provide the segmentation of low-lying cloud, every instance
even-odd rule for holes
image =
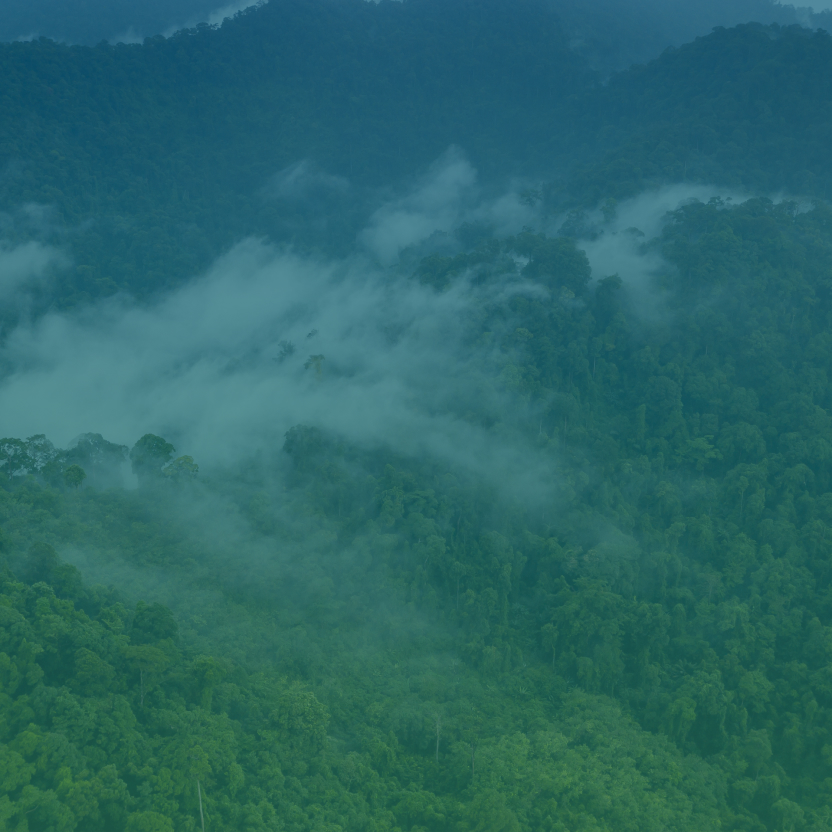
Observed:
[[[244,241],[217,261],[208,273],[146,307],[120,297],[71,313],[50,313],[15,328],[0,349],[0,366],[9,368],[0,382],[2,434],[23,437],[42,432],[63,447],[80,433],[93,432],[128,446],[146,432],[159,433],[204,464],[230,464],[243,457],[280,446],[287,429],[300,423],[318,426],[365,447],[385,445],[406,454],[435,456],[489,478],[524,496],[543,500],[556,475],[523,440],[486,431],[466,418],[465,413],[513,407],[485,369],[491,356],[469,351],[467,322],[496,293],[541,292],[513,275],[499,285],[474,285],[461,276],[447,292],[437,292],[388,268],[405,248],[424,243],[439,231],[447,235],[465,222],[479,222],[502,234],[530,227],[555,229],[561,220],[546,218],[513,191],[486,200],[478,190],[476,173],[459,151],[451,150],[406,194],[379,208],[358,241],[358,253],[342,261],[308,257],[254,240]],[[658,254],[643,248],[643,241],[659,234],[668,213],[687,200],[727,195],[714,188],[675,186],[642,195],[619,205],[615,218],[595,225],[602,231],[578,244],[586,250],[596,278],[619,273],[636,302],[648,307],[650,278],[662,264]],[[14,248],[0,248],[1,292],[9,295],[56,264],[59,253],[35,242]],[[350,187],[303,163],[281,173],[271,185],[282,198],[314,199],[316,192]]]
[[[287,167],[270,179],[263,191],[264,197],[292,203],[305,203],[325,199],[333,194],[341,194],[349,191],[350,183],[343,177],[327,173],[309,160],[303,160]]]
[[[600,226],[600,232],[589,238],[579,240],[579,246],[586,252],[595,279],[617,274],[627,288],[634,306],[643,314],[652,315],[658,313],[657,298],[653,291],[654,279],[667,266],[660,253],[644,244],[660,235],[670,213],[692,201],[708,202],[712,198],[720,198],[728,204],[740,204],[746,197],[736,192],[713,186],[676,184],[644,192],[617,205],[614,217]]]
[[[180,10],[178,18],[174,16],[178,13],[172,8],[169,13],[173,20],[165,26],[161,34],[165,37],[170,37],[180,30],[193,28],[203,23],[213,26],[220,26],[227,19],[253,6],[260,5],[267,0],[237,0],[212,9],[208,3],[203,4],[207,7],[197,13],[183,17]],[[143,26],[130,25],[120,33],[109,38],[109,43],[142,44],[145,38],[160,33],[155,30],[149,30]]]
[[[31,241],[14,247],[0,242],[0,304],[7,305],[22,292],[40,285],[48,279],[51,268],[64,264],[65,258],[57,249],[35,241]]]
[[[437,161],[409,192],[380,206],[372,215],[366,228],[359,236],[359,243],[385,266],[395,263],[404,250],[422,243],[438,232],[449,233],[466,223],[478,223],[489,228],[499,236],[517,232],[525,226],[538,223],[538,215],[532,206],[524,203],[515,188],[495,197],[486,197],[478,182],[477,172],[459,149],[452,147]]]
[[[365,446],[384,444],[406,454],[432,454],[481,473],[539,488],[542,474],[518,446],[499,442],[455,414],[456,405],[477,382],[477,370],[462,346],[466,318],[478,298],[464,280],[450,291],[440,294],[413,281],[392,277],[361,259],[337,263],[307,259],[248,240],[219,260],[208,274],[150,307],[138,307],[123,299],[97,304],[75,314],[49,314],[10,333],[0,355],[3,365],[13,368],[0,384],[0,405],[4,435],[23,436],[44,432],[60,446],[88,430],[128,445],[148,431],[163,435],[201,462],[226,464],[265,448],[279,447],[286,429],[298,423],[317,425]]]

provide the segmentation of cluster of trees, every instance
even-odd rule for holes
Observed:
[[[405,461],[379,476],[378,517],[411,546],[409,592],[422,603],[444,606],[467,631],[466,655],[484,674],[509,679],[533,656],[547,656],[553,673],[587,690],[623,701],[643,726],[719,767],[731,811],[730,828],[790,829],[826,823],[832,699],[827,688],[831,543],[832,433],[828,332],[832,307],[828,270],[832,216],[827,205],[800,212],[796,205],[759,199],[734,207],[719,201],[691,204],[674,213],[661,238],[644,246],[660,249],[669,266],[655,279],[663,289],[645,321],[615,275],[589,286],[589,265],[571,240],[525,234],[462,256],[426,259],[416,275],[441,290],[455,279],[505,280],[511,253],[524,257],[520,276],[542,281],[549,291],[545,301],[522,296],[478,312],[481,334],[501,350],[492,368],[496,383],[520,396],[526,405],[513,412],[479,413],[480,420],[524,433],[563,478],[562,493],[539,513],[518,507],[497,520],[492,500]],[[312,493],[330,513],[359,488],[339,482],[331,450],[294,437],[287,445],[302,471],[318,471]]]
[[[603,691],[627,702],[644,727],[670,735],[680,747],[719,763],[735,810],[773,828],[798,828],[805,809],[826,806],[831,699],[826,688],[829,584],[832,421],[828,334],[832,310],[828,269],[832,215],[824,204],[802,213],[792,204],[759,199],[734,208],[719,201],[692,204],[677,211],[656,242],[669,266],[657,279],[664,287],[658,320],[639,321],[614,275],[587,289],[588,270],[569,243],[527,236],[503,242],[506,248],[530,257],[524,275],[545,275],[557,303],[517,298],[510,313],[500,308],[486,327],[502,337],[505,362],[499,376],[528,400],[533,420],[527,431],[570,460],[566,502],[552,507],[551,525],[526,523],[525,536],[504,534],[498,550],[477,540],[477,567],[455,554],[433,570],[452,597],[462,570],[473,616],[525,633],[526,642],[549,652],[553,669],[592,691]],[[518,640],[485,636],[470,644],[493,669],[510,666]],[[488,605],[500,570],[513,577]],[[521,606],[512,625],[512,599]]]
[[[124,289],[145,298],[197,273],[236,239],[252,234],[340,253],[349,248],[376,202],[378,189],[426,167],[452,145],[460,145],[488,181],[517,173],[549,180],[553,170],[563,170],[567,186],[559,179],[544,189],[551,210],[625,196],[662,181],[712,181],[826,197],[832,193],[827,156],[832,43],[826,33],[793,28],[746,26],[715,33],[601,84],[545,3],[410,0],[406,3],[367,3],[362,0],[278,0],[238,15],[220,28],[204,27],[134,45],[71,47],[45,40],[0,45],[0,169],[0,208],[6,243],[45,238],[68,250],[72,266],[59,268],[39,305],[71,306]],[[277,172],[306,159],[319,179],[291,190],[268,185]]]
[[[21,37],[44,36],[74,44],[93,45],[103,41],[157,34],[199,19],[208,20],[212,11],[223,6],[211,0],[177,0],[173,3],[162,0],[125,0],[116,4],[101,0],[59,2],[55,0],[8,0],[0,26],[0,41],[14,41]]]
[[[151,481],[161,476],[170,479],[193,478],[198,472],[198,466],[191,456],[185,455],[172,460],[176,448],[161,437],[150,434],[143,436],[128,453],[128,447],[107,441],[100,434],[86,433],[76,438],[68,450],[58,449],[42,434],[32,436],[24,440],[8,437],[0,440],[0,467],[11,482],[17,477],[33,476],[53,487],[63,485],[77,489],[90,476],[89,484],[99,488],[111,486],[122,486],[125,466],[129,458],[133,474],[142,482]]]
[[[464,255],[424,260],[413,276],[443,291],[455,280],[538,282],[544,292],[482,292],[482,305],[461,325],[495,394],[462,405],[461,415],[518,444],[556,475],[553,491],[511,499],[497,484],[434,460],[361,449],[308,425],[289,431],[281,460],[268,457],[183,488],[164,488],[154,476],[137,490],[55,488],[41,471],[4,466],[0,502],[5,557],[3,645],[3,743],[14,756],[4,810],[13,819],[35,810],[65,818],[63,828],[106,828],[113,818],[133,829],[198,828],[200,794],[211,825],[227,828],[526,829],[660,829],[827,830],[830,824],[832,594],[832,489],[830,209],[756,199],[737,206],[715,200],[678,209],[659,238],[643,244],[665,256],[649,319],[616,275],[595,281],[574,239],[531,234],[484,242]],[[54,551],[76,552],[92,575],[130,574],[134,601],[85,583]],[[151,435],[131,455],[158,470],[174,451]],[[176,612],[134,605],[144,586]]]
[[[825,68],[832,60],[832,38],[823,30],[812,32],[796,26],[784,27],[749,24],[730,29],[718,29],[710,36],[664,53],[658,60],[613,77],[607,86],[593,93],[592,122],[597,156],[571,174],[568,188],[575,200],[591,206],[608,197],[631,196],[651,184],[671,182],[717,182],[758,194],[782,192],[829,199],[832,194],[832,170],[824,157],[832,111],[832,86]]]
[[[418,615],[404,585],[384,575],[394,564],[388,521],[346,542],[299,481],[285,515],[310,517],[315,535],[329,538],[319,550],[306,541],[288,570],[276,574],[267,559],[257,564],[257,539],[284,550],[297,542],[298,529],[276,530],[282,517],[246,471],[226,487],[258,532],[246,546],[207,544],[196,529],[170,517],[171,492],[165,488],[57,490],[30,475],[0,480],[0,517],[6,566],[0,579],[0,723],[4,786],[0,815],[11,828],[168,830],[210,828],[239,829],[598,829],[641,828],[718,829],[720,801],[709,789],[709,766],[679,753],[666,738],[648,735],[613,701],[573,688],[536,662],[507,684],[478,672],[443,635],[419,645],[408,630]],[[84,585],[76,568],[61,561],[48,539],[61,547],[122,551],[135,567],[164,568],[177,600],[177,616],[161,605],[128,602],[116,589]],[[388,639],[375,636],[379,610],[403,604],[410,615],[383,612]],[[193,585],[224,591],[211,597],[210,612]],[[342,575],[333,575],[331,563],[341,560]],[[256,567],[246,586],[240,573]],[[388,489],[380,482],[371,504]],[[222,636],[232,614],[237,626]],[[429,606],[434,630],[438,610]]]
[[[56,227],[76,230],[68,239],[59,232],[57,242],[71,249],[73,266],[60,274],[55,294],[62,305],[72,305],[122,289],[144,298],[197,273],[234,240],[252,233],[343,252],[366,218],[372,190],[427,166],[456,142],[496,169],[518,140],[513,126],[534,119],[536,136],[551,135],[551,111],[593,76],[571,49],[554,16],[538,3],[470,2],[367,3],[362,0],[285,0],[245,11],[218,29],[206,26],[136,45],[69,47],[45,40],[0,45],[0,103],[6,115],[0,128],[0,210],[9,214],[6,231],[10,241],[52,233]],[[268,183],[280,170],[306,159],[351,183],[348,191],[274,194]],[[45,226],[20,209],[31,203],[49,206],[55,214]]]
[[[43,436],[0,439],[0,826],[28,830],[306,829],[428,830],[734,830],[816,832],[832,829],[832,338],[832,212],[825,202],[692,202],[672,213],[656,240],[625,231],[661,269],[638,292],[615,275],[594,275],[574,238],[612,234],[616,201],[658,181],[719,181],[756,190],[790,188],[816,198],[832,196],[828,152],[832,40],[823,32],[753,26],[718,32],[600,84],[540,3],[286,1],[252,10],[226,25],[120,47],[69,48],[46,41],[0,46],[0,221],[7,244],[51,237],[72,250],[72,261],[43,292],[43,305],[67,306],[123,288],[147,297],[194,272],[238,235],[252,233],[336,248],[353,238],[367,190],[426,163],[457,141],[485,171],[503,173],[520,157],[531,172],[579,159],[583,166],[527,198],[572,211],[557,238],[532,233],[496,239],[485,226],[459,229],[456,255],[434,254],[415,265],[412,277],[441,293],[462,280],[485,288],[460,330],[477,383],[456,398],[454,415],[525,455],[540,483],[522,488],[434,459],[357,446],[306,424],[289,430],[283,449],[206,476],[162,438],[147,433],[131,450],[91,433],[58,450]],[[274,171],[307,156],[342,178],[323,195],[259,190]],[[602,219],[592,224],[580,210],[600,204]],[[329,203],[340,219],[316,225]],[[128,464],[140,487],[123,488]]]
[[[183,656],[178,647],[178,627],[169,610],[156,603],[128,609],[111,591],[84,589],[47,543],[39,543],[29,549],[22,571],[28,583],[17,582],[7,573],[0,578],[0,711],[3,715],[0,746],[0,818],[7,829],[126,830],[133,832],[170,832],[175,829],[197,829],[201,813],[210,828],[261,829],[311,827],[309,816],[297,806],[298,773],[321,756],[327,711],[307,689],[273,675],[248,677],[227,663],[205,655]],[[226,714],[227,709],[244,715],[245,729]],[[326,771],[330,791],[334,775]]]
[[[769,0],[731,0],[725,3],[714,0],[694,0],[683,7],[668,5],[657,0],[634,0],[625,6],[611,0],[555,0],[554,5],[579,51],[587,56],[592,65],[610,72],[649,62],[671,46],[678,46],[709,34],[716,27],[731,27],[753,21],[764,24],[775,23],[785,26],[797,23],[814,28],[832,29],[832,12],[776,3]]]

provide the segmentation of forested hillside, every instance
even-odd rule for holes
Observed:
[[[832,193],[832,172],[826,156],[832,122],[832,89],[826,67],[832,59],[832,40],[825,31],[813,33],[795,26],[784,29],[749,25],[730,30],[716,30],[711,36],[664,54],[660,60],[615,77],[598,96],[596,108],[605,115],[594,122],[599,133],[616,135],[615,148],[599,147],[606,157],[580,173],[572,188],[589,202],[605,196],[631,195],[648,184],[671,181],[716,182],[744,187],[752,192],[780,193],[829,198]]]
[[[123,290],[145,297],[193,275],[230,244],[249,233],[343,254],[378,202],[380,187],[424,169],[452,144],[462,148],[487,182],[522,174],[545,184],[552,210],[630,194],[667,181],[714,182],[823,197],[832,193],[827,155],[832,94],[832,41],[826,33],[752,26],[720,31],[599,86],[594,73],[571,48],[558,20],[538,2],[408,0],[375,5],[359,0],[284,0],[244,12],[218,29],[205,27],[131,46],[68,47],[46,41],[0,45],[2,122],[0,126],[0,204],[9,241],[50,237],[71,252],[72,267],[57,274],[59,304],[75,304]],[[272,178],[304,159],[320,174],[313,205]],[[49,217],[22,210],[31,203],[49,207]],[[311,219],[322,213],[330,219],[323,234]]]
[[[442,290],[472,267],[483,281],[535,281],[550,290],[482,304],[468,325],[470,339],[493,344],[483,369],[496,391],[513,391],[511,410],[468,415],[526,436],[559,485],[542,504],[509,497],[440,463],[360,451],[311,427],[294,428],[276,459],[200,481],[187,457],[171,463],[173,446],[147,436],[130,453],[141,483],[137,492],[76,487],[73,466],[102,481],[128,450],[92,436],[64,455],[39,438],[4,445],[3,543],[14,574],[30,585],[6,577],[4,638],[10,818],[36,810],[94,830],[118,820],[137,830],[194,824],[197,778],[213,825],[240,828],[376,825],[372,828],[718,828],[824,828],[831,705],[827,681],[831,428],[829,416],[830,211],[755,200],[734,208],[715,202],[682,208],[657,241],[669,264],[662,296],[669,324],[639,320],[614,277],[589,286],[589,266],[572,241],[521,234],[457,258],[429,258],[413,276]],[[177,611],[126,602],[116,590],[87,589],[54,552],[79,549],[93,574],[118,575],[130,593],[161,569],[162,595]],[[512,252],[529,259],[520,272],[510,270]]]
[[[832,27],[832,11],[819,9],[817,2],[812,9],[801,5],[783,4],[766,0],[732,0],[726,3],[715,0],[694,0],[685,3],[665,2],[661,0],[632,0],[626,3],[615,0],[554,0],[554,7],[561,18],[574,46],[597,69],[607,72],[626,69],[634,64],[644,64],[656,58],[668,47],[677,47],[709,34],[716,27],[730,28],[752,20],[765,25],[775,23],[785,27],[796,24],[828,30]]]
[[[531,3],[285,1],[244,13],[230,22],[135,46],[65,47],[46,41],[0,46],[2,201],[0,252],[0,649],[0,829],[18,832],[233,830],[441,832],[617,832],[629,830],[821,832],[832,829],[832,172],[832,44],[827,33],[750,24],[717,32],[609,79],[598,77],[545,4]]]
[[[0,23],[0,40],[9,41],[47,37],[62,43],[94,45],[102,41],[139,40],[157,34],[168,34],[177,29],[210,19],[213,12],[225,8],[230,16],[247,3],[240,3],[237,9],[233,4],[202,0],[5,0],[2,19]]]

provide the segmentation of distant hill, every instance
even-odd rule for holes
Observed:
[[[644,63],[656,57],[668,46],[678,46],[709,33],[715,26],[729,27],[749,22],[786,25],[799,24],[815,28],[832,29],[832,12],[813,13],[810,8],[800,8],[765,0],[616,0],[549,0],[569,37],[571,46],[596,68],[605,72],[624,69],[635,63]],[[4,0],[0,26],[0,41],[45,37],[70,44],[94,45],[102,41],[140,42],[144,37],[165,34],[205,21],[215,23],[254,3],[249,0],[77,0]]]
[[[798,24],[811,28],[832,29],[832,12],[826,11],[815,13],[809,8],[797,8],[768,0],[695,0],[688,2],[676,0],[563,0],[552,0],[576,51],[585,56],[594,67],[605,72],[625,69],[635,63],[645,63],[657,57],[668,47],[676,47],[708,34],[716,27],[730,27],[751,22],[784,25]]]
[[[832,37],[804,26],[754,23],[719,29],[621,73],[608,70],[674,21],[623,21],[613,45],[638,32],[623,54],[576,42],[574,24],[546,0],[276,0],[225,22],[129,45],[67,46],[45,39],[0,47],[0,832],[194,832],[353,832],[832,832],[832,164]],[[487,221],[508,204],[511,228]]]
[[[62,222],[72,225],[95,217],[97,238],[88,245],[76,239],[76,262],[90,268],[71,279],[79,298],[123,286],[142,294],[167,285],[171,275],[192,273],[238,234],[275,232],[274,205],[264,205],[260,190],[280,169],[305,158],[361,187],[378,187],[425,166],[454,143],[495,169],[522,168],[527,134],[550,135],[553,113],[563,118],[569,96],[593,84],[594,76],[568,45],[555,17],[537,2],[506,3],[502,0],[368,4],[362,0],[293,0],[249,10],[217,29],[205,27],[131,46],[65,47],[46,40],[0,46],[0,92],[5,114],[0,131],[0,163],[7,171],[0,185],[0,206],[9,213],[28,202],[55,205]]]
[[[679,49],[666,51],[658,60],[613,77],[608,86],[590,93],[599,159],[579,172],[571,183],[571,192],[589,203],[604,196],[628,196],[646,185],[675,181],[717,182],[767,194],[784,191],[800,196],[832,197],[832,171],[828,151],[832,136],[832,38],[824,31],[811,32],[801,27],[767,27],[751,24],[729,30],[721,29]]]
[[[550,180],[549,197],[558,207],[627,195],[647,185],[670,181],[726,182],[762,192],[784,189],[812,197],[832,195],[828,152],[832,69],[832,40],[824,32],[754,25],[719,31],[602,84],[548,6],[536,0],[413,0],[373,4],[358,0],[286,0],[247,10],[217,29],[206,26],[136,45],[69,47],[46,41],[0,45],[0,171],[0,204],[7,238],[13,242],[52,232],[71,253],[73,267],[62,271],[56,292],[64,304],[123,290],[148,295],[197,272],[232,241],[250,233],[286,240],[289,227],[296,243],[342,250],[351,245],[373,191],[422,170],[453,144],[462,148],[487,182],[519,174]],[[276,173],[301,160],[349,185],[326,194],[334,218],[322,239],[303,218],[301,205],[269,199],[265,187]],[[27,204],[51,207],[50,223],[33,226]]]
[[[0,40],[6,41],[43,36],[62,42],[93,45],[103,40],[109,41],[127,36],[140,37],[162,33],[200,21],[207,21],[218,8],[236,5],[235,12],[241,5],[214,0],[4,0],[0,26]]]

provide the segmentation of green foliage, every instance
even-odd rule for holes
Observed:
[[[608,86],[591,94],[597,137],[586,136],[603,158],[591,160],[572,176],[570,190],[585,206],[633,195],[648,185],[669,181],[719,183],[750,188],[758,194],[782,190],[829,198],[832,185],[830,167],[822,161],[826,142],[825,127],[832,115],[829,77],[822,68],[832,60],[832,38],[823,30],[812,32],[797,26],[782,27],[752,23],[732,29],[717,28],[711,35],[676,49],[667,49],[659,59],[615,76]],[[801,145],[801,151],[796,157],[786,148]]]
[[[345,252],[375,205],[367,191],[425,168],[453,144],[462,148],[487,179],[515,168],[538,179],[580,163],[565,193],[560,180],[527,192],[524,200],[557,209],[604,204],[608,216],[615,200],[664,182],[710,182],[829,198],[832,189],[827,157],[832,41],[826,32],[754,25],[719,31],[601,84],[587,64],[572,48],[554,13],[540,2],[410,0],[402,4],[306,0],[268,3],[245,11],[218,29],[206,26],[136,45],[69,47],[46,40],[0,45],[0,98],[5,116],[0,127],[0,207],[9,217],[3,232],[11,244],[40,237],[57,223],[74,232],[61,238],[73,264],[52,267],[53,289],[35,292],[36,308],[71,307],[124,289],[145,299],[203,270],[214,257],[242,236],[254,234],[311,248]],[[304,160],[343,185],[307,193],[281,189],[278,173]],[[565,230],[576,234],[586,218],[574,211]],[[24,207],[42,205],[42,219]]]
[[[170,461],[175,450],[174,446],[167,442],[161,437],[151,434],[146,434],[136,442],[129,454],[133,472],[144,483],[162,475],[162,468]]]
[[[99,434],[88,434],[81,435],[76,441],[73,446],[64,456],[64,463],[71,463],[70,467],[83,466],[84,471],[90,470],[92,483],[98,487],[104,487],[110,485],[121,485],[121,464],[127,460],[127,447],[108,442]],[[66,480],[68,468],[64,474]]]
[[[466,279],[488,289],[459,325],[480,390],[455,402],[453,416],[514,449],[537,481],[477,477],[441,460],[355,446],[312,425],[291,428],[278,461],[268,454],[208,477],[162,437],[146,433],[128,454],[142,489],[118,488],[128,449],[91,433],[58,450],[42,435],[0,441],[0,827],[23,830],[196,830],[202,801],[207,828],[235,830],[789,830],[829,829],[832,750],[832,337],[832,214],[827,204],[690,202],[672,213],[657,240],[642,240],[641,253],[662,255],[653,317],[644,318],[619,276],[595,279],[576,239],[608,232],[577,207],[598,205],[608,224],[620,199],[653,182],[721,179],[728,184],[829,196],[828,135],[832,49],[826,33],[751,26],[716,33],[597,87],[537,3],[512,17],[501,2],[457,3],[439,28],[440,3],[315,3],[269,3],[217,31],[206,28],[133,47],[70,49],[45,41],[0,47],[1,152],[9,163],[0,190],[15,240],[28,236],[14,206],[39,200],[74,227],[72,269],[55,284],[61,306],[127,287],[146,297],[196,270],[241,230],[285,238],[308,219],[308,206],[278,209],[251,196],[268,175],[305,156],[368,186],[434,159],[454,137],[479,160],[585,158],[566,195],[560,185],[526,192],[525,203],[571,208],[557,238],[526,231],[504,240],[470,224],[456,234],[462,252],[431,255],[414,266],[413,277],[440,293]],[[305,364],[326,386],[326,359],[313,354]],[[109,587],[85,584],[73,562]],[[353,238],[350,217],[330,237]],[[570,129],[552,130],[554,107]]]
[[[184,455],[175,459],[161,471],[164,476],[176,481],[185,481],[190,480],[197,476],[200,467],[195,463],[192,457],[188,455]]]
[[[137,606],[130,631],[130,641],[135,644],[153,644],[168,639],[175,641],[178,637],[178,626],[170,610],[160,604],[156,603],[149,605],[140,602]]]
[[[35,542],[30,547],[24,563],[24,575],[31,584],[42,581],[52,583],[60,563],[57,551],[50,545],[43,542]]]
[[[59,222],[78,231],[63,243],[72,251],[72,267],[56,271],[56,293],[64,307],[125,289],[144,298],[194,275],[242,235],[255,234],[305,245],[344,251],[367,216],[367,191],[433,163],[453,143],[463,146],[484,166],[494,165],[499,155],[521,151],[513,124],[526,124],[536,141],[552,135],[549,111],[594,77],[572,49],[555,16],[541,4],[461,0],[450,5],[439,0],[377,6],[360,0],[267,3],[239,14],[218,29],[205,25],[167,38],[153,36],[140,45],[63,46],[47,40],[0,45],[0,99],[5,117],[0,128],[0,207],[12,217],[11,239],[28,239],[40,232],[23,207],[31,203],[48,207]],[[356,186],[283,194],[273,177],[303,160]],[[320,235],[320,202],[326,205],[325,235]],[[505,117],[485,118],[500,107]]]
[[[86,473],[83,468],[76,464],[72,464],[65,469],[63,475],[64,482],[66,486],[76,489],[80,487],[80,486],[86,478]]]

